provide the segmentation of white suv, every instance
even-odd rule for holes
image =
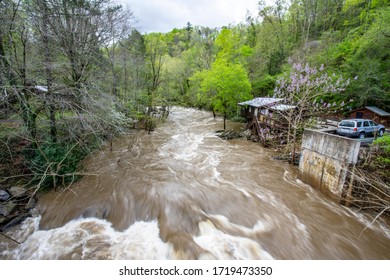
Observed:
[[[373,121],[368,119],[349,119],[343,120],[339,123],[336,133],[339,135],[351,137],[358,137],[362,139],[369,135],[370,136],[377,136],[382,137],[385,131],[385,127],[381,124],[377,124]]]

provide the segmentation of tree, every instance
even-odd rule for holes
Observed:
[[[335,74],[329,75],[325,70],[323,66],[319,68],[315,67],[311,67],[307,64],[304,66],[298,63],[293,65],[291,73],[288,77],[281,77],[277,82],[278,85],[275,89],[275,93],[274,97],[279,98],[283,98],[285,103],[296,107],[286,111],[284,117],[288,123],[288,144],[292,144],[291,151],[292,158],[290,162],[294,163],[297,143],[298,139],[298,131],[304,127],[308,121],[311,121],[323,112],[332,113],[336,107],[345,105],[334,103],[326,103],[326,100],[331,100],[332,96],[344,91],[349,84],[349,80],[345,80],[342,76],[337,77]]]
[[[37,134],[36,118],[41,110],[41,106],[35,106],[32,100],[34,97],[29,77],[30,61],[29,51],[31,42],[31,30],[29,21],[24,20],[27,16],[25,3],[18,1],[7,0],[0,2],[1,11],[0,16],[0,84],[2,92],[3,102],[8,104],[7,106],[11,107],[19,113],[28,132],[28,136],[34,145],[36,140]]]
[[[199,91],[198,96],[198,100],[202,106],[207,106],[214,111],[220,112],[224,118],[224,129],[226,129],[226,120],[228,116],[232,115],[232,112],[236,111],[237,103],[252,98],[251,92],[251,84],[249,80],[247,71],[244,66],[246,61],[245,58],[251,54],[251,48],[245,45],[240,45],[238,39],[238,35],[234,33],[230,29],[224,28],[217,37],[215,44],[219,49],[215,60],[210,69],[196,72],[190,80],[196,85]]]
[[[158,88],[162,82],[163,57],[166,52],[166,46],[163,41],[162,35],[159,33],[148,34],[145,41],[146,47],[146,56],[145,58],[148,69],[148,74],[147,78],[148,84],[147,88],[148,98],[148,111],[150,115],[152,109],[155,105],[154,103],[154,99],[156,96]]]
[[[56,110],[54,96],[54,92],[53,86],[54,82],[53,69],[53,57],[51,37],[50,35],[48,23],[49,23],[49,12],[48,7],[46,1],[42,0],[36,0],[32,8],[35,19],[36,30],[37,30],[39,34],[38,38],[40,39],[42,46],[43,56],[43,60],[45,72],[45,77],[46,91],[44,99],[44,107],[48,110],[48,114],[50,122],[50,131],[51,141],[56,144],[57,140]]]
[[[127,9],[123,9],[119,6],[116,6],[108,11],[106,17],[108,25],[108,37],[105,43],[105,47],[108,60],[109,68],[111,70],[112,76],[110,80],[112,84],[112,92],[115,97],[119,98],[119,69],[117,69],[118,60],[116,56],[118,52],[117,48],[120,43],[132,32],[132,22],[134,19],[133,12]]]
[[[386,108],[390,109],[390,18],[390,7],[378,10],[375,19],[370,26],[366,29],[365,33],[357,38],[353,38],[357,33],[351,32],[351,38],[346,38],[350,45],[350,49],[344,65],[345,72],[350,73],[351,76],[357,76],[358,79],[348,93],[353,100],[356,107],[365,106],[374,104],[386,110]],[[340,43],[340,47],[344,45]]]
[[[146,57],[146,53],[145,38],[136,30],[132,30],[131,34],[125,39],[121,41],[117,51],[118,51],[117,57],[120,57],[121,61],[120,68],[121,73],[120,76],[121,99],[126,108],[126,113],[135,119],[136,119],[146,111],[147,103],[144,99],[147,91],[147,68],[145,59]]]
[[[224,130],[226,130],[226,119],[231,113],[235,111],[239,102],[253,98],[250,93],[251,87],[246,70],[239,64],[235,64],[229,65],[224,59],[215,61],[211,69],[197,75],[202,75],[202,79],[199,98],[204,98],[204,96],[208,96],[211,107],[216,111],[221,113],[224,118]]]
[[[267,74],[274,75],[281,72],[281,67],[287,57],[289,52],[291,49],[291,37],[292,35],[289,29],[286,21],[287,5],[285,0],[277,0],[274,6],[265,6],[265,1],[260,1],[260,7],[259,14],[263,21],[259,29],[258,35],[258,39],[256,47],[256,51],[259,52],[265,63]]]
[[[218,54],[217,52],[216,60],[223,60],[227,63],[232,64],[240,64],[246,66],[247,62],[247,58],[253,54],[253,49],[246,45],[242,43],[240,39],[239,30],[234,29],[232,30],[225,28],[220,32],[214,44],[219,48]]]
[[[24,127],[8,134],[2,133],[2,137],[10,137],[14,143],[25,142],[26,150],[16,156],[25,158],[24,166],[28,166],[31,173],[27,184],[37,184],[38,188],[44,182],[56,186],[73,180],[77,164],[83,157],[100,144],[103,138],[112,137],[114,133],[122,129],[126,119],[115,107],[116,101],[105,87],[105,84],[112,85],[105,80],[103,48],[110,43],[116,42],[120,39],[112,24],[120,19],[121,7],[113,4],[110,0],[85,0],[75,1],[49,0],[19,1],[8,0],[0,2],[0,78],[1,100],[0,109],[7,108],[13,117],[19,116],[23,123]],[[10,150],[11,159],[18,152]]]

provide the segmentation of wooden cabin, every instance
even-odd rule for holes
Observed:
[[[286,116],[290,110],[294,110],[296,106],[282,104],[283,99],[277,98],[259,97],[249,101],[238,103],[242,107],[241,112],[241,116],[245,118],[248,121],[247,128],[252,130],[254,134],[258,135],[260,141],[264,143],[269,139],[273,138],[273,139],[277,138],[279,142],[282,142],[282,138],[285,137],[288,126],[288,122]]]
[[[370,119],[379,124],[382,124],[387,127],[390,127],[390,113],[389,113],[374,106],[365,106],[365,107],[357,109],[350,111],[349,116],[349,118],[357,118]]]
[[[267,106],[268,107],[281,103],[284,99],[274,98],[262,97],[258,97],[251,100],[239,103],[241,107],[241,116],[245,118],[248,122],[252,121],[255,116],[259,117],[259,110]]]
[[[296,109],[296,106],[281,104],[277,104],[269,107],[268,106],[261,109],[260,112],[259,118],[260,124],[264,123],[266,125],[271,128],[276,129],[288,129],[288,122],[287,120],[289,112]]]

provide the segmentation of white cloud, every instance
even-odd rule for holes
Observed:
[[[232,24],[236,24],[245,20],[245,16],[248,10],[252,15],[257,13],[258,0],[182,0],[116,0],[125,6],[129,6],[137,18],[139,27],[142,32],[168,32],[175,28],[183,28],[189,22],[194,25],[213,27],[220,27]]]

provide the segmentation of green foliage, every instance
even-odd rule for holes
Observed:
[[[258,96],[267,96],[273,93],[276,84],[276,80],[277,80],[276,76],[272,76],[267,74],[253,81],[253,87],[252,89],[253,95]]]
[[[378,138],[373,141],[373,145],[378,146],[379,149],[382,150],[385,155],[387,155],[389,161],[390,159],[390,134],[384,134],[384,136]]]
[[[210,103],[208,106],[214,111],[220,112],[224,117],[224,129],[226,129],[226,118],[233,116],[237,108],[237,103],[241,101],[247,100],[252,98],[252,95],[250,94],[251,86],[246,72],[240,64],[232,65],[228,65],[221,63],[214,63],[212,69],[209,70],[202,73],[197,77],[202,77],[203,79],[200,84],[200,92],[198,96],[199,100],[203,100],[208,99]]]
[[[225,28],[221,32],[216,40],[216,45],[220,48],[215,60],[210,69],[196,72],[191,79],[192,83],[198,88],[198,104],[210,108],[214,111],[220,112],[225,118],[232,115],[236,110],[238,102],[250,99],[253,97],[250,93],[251,89],[251,84],[249,80],[247,71],[240,62],[250,52],[250,48],[246,46],[237,47],[237,34],[235,34],[229,29]]]
[[[390,87],[389,83],[390,79],[390,49],[388,45],[390,42],[390,38],[388,34],[390,34],[390,7],[389,7],[378,12],[376,19],[363,35],[358,38],[353,46],[353,50],[347,59],[345,67],[347,71],[357,77],[357,81],[356,86],[352,89],[356,92],[351,93],[358,106],[375,104],[380,107],[385,108],[390,108]]]
[[[68,112],[80,121],[68,131],[62,131],[58,122],[58,139],[73,139],[89,133],[99,134],[103,138],[114,131],[120,131],[126,122],[124,115],[134,120],[145,121],[152,106],[182,104],[215,110],[226,116],[235,117],[237,102],[250,99],[254,96],[268,96],[273,93],[277,79],[289,76],[293,71],[291,64],[309,64],[318,69],[323,64],[329,73],[334,72],[354,81],[340,94],[317,90],[309,105],[321,100],[330,103],[344,103],[353,108],[365,105],[374,105],[390,111],[390,13],[389,0],[317,0],[281,0],[267,6],[265,1],[259,1],[259,16],[255,18],[248,16],[247,23],[220,29],[188,25],[165,33],[152,33],[143,35],[136,30],[110,38],[123,27],[122,20],[127,18],[112,1],[54,1],[50,11],[49,38],[45,37],[44,24],[40,21],[48,15],[43,13],[46,1],[22,1],[17,5],[11,0],[0,1],[2,6],[0,33],[0,69],[1,91],[9,93],[6,116],[16,114],[24,123],[24,129],[29,131],[27,137],[39,147],[31,160],[32,167],[37,174],[44,175],[47,168],[58,173],[43,178],[45,184],[55,183],[60,184],[62,174],[72,173],[77,166],[76,162],[86,154],[81,147],[71,148],[70,144],[42,144],[56,124],[48,116],[58,120]],[[49,93],[45,97],[30,91],[29,81],[46,86],[48,78],[53,86],[53,94]],[[86,21],[77,13],[88,14],[88,7],[79,7],[87,3],[94,5],[93,21]],[[76,32],[63,25],[65,13],[68,21],[78,27],[84,32]],[[102,16],[108,11],[113,16],[112,26]],[[103,36],[96,36],[96,30],[106,32]],[[48,125],[44,127],[39,124],[43,118]],[[297,103],[299,96],[289,101]]]
[[[29,168],[34,175],[34,180],[30,183],[37,185],[44,189],[54,186],[55,187],[61,187],[66,186],[70,183],[75,181],[81,177],[76,173],[80,162],[89,152],[78,145],[80,144],[71,144],[62,142],[60,143],[44,143],[35,151],[35,155],[30,159]]]
[[[352,22],[338,30],[331,29],[323,31],[320,37],[319,46],[317,50],[308,57],[309,61],[315,65],[325,64],[328,69],[342,73],[344,77],[354,78],[355,80],[350,86],[346,88],[344,102],[349,102],[350,107],[355,108],[368,105],[374,105],[386,110],[390,110],[390,51],[389,47],[390,41],[390,8],[387,1],[347,1],[339,17],[348,17]],[[358,17],[362,14],[365,14],[360,18]]]
[[[252,95],[250,94],[251,86],[244,68],[240,64],[228,65],[225,61],[217,61],[213,64],[212,68],[204,73],[203,80],[201,84],[201,92],[206,94],[211,93],[210,103],[215,110],[226,116],[236,108],[238,102],[251,99]]]
[[[384,136],[379,138],[375,139],[371,145],[371,149],[373,154],[370,158],[371,158],[366,165],[366,169],[377,175],[380,179],[389,185],[390,181],[390,134],[384,134]]]
[[[223,60],[228,63],[238,63],[244,65],[246,64],[246,58],[251,56],[253,53],[253,49],[247,45],[243,44],[240,44],[240,38],[238,33],[230,29],[224,28],[220,33],[216,39],[215,44],[219,49],[219,51],[217,55],[216,60]]]

